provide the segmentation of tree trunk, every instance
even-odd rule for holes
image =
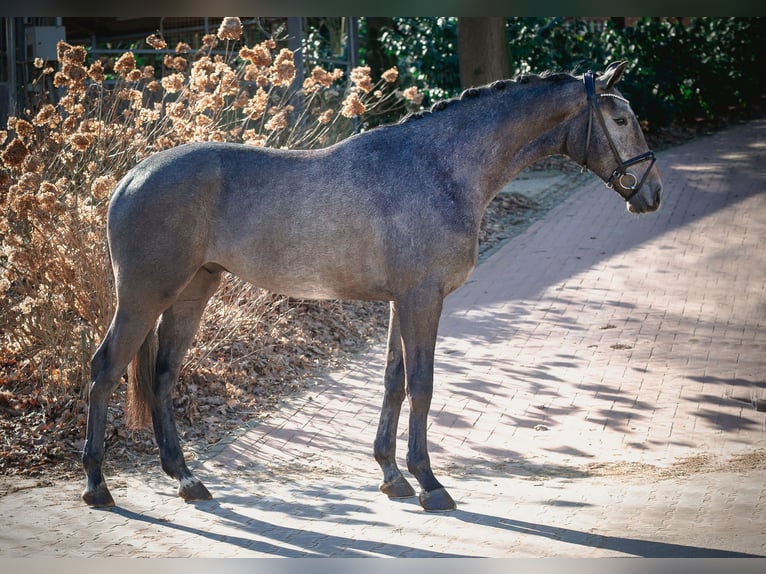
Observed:
[[[365,17],[366,31],[366,36],[362,40],[365,50],[365,57],[366,63],[370,66],[372,78],[376,81],[380,78],[381,73],[391,67],[396,65],[396,58],[385,53],[380,43],[380,36],[384,28],[394,29],[393,18],[387,17]]]
[[[458,52],[461,84],[464,89],[489,83],[493,81],[507,78],[509,73],[508,45],[504,17],[459,17],[458,22]]]

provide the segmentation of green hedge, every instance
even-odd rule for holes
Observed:
[[[592,21],[576,18],[513,17],[507,19],[511,75],[547,70],[579,72],[603,69],[611,61],[625,59],[630,64],[620,89],[631,99],[634,110],[653,127],[661,127],[676,122],[689,122],[699,118],[714,119],[735,109],[745,109],[758,105],[766,95],[763,40],[766,35],[766,18],[715,17],[693,18],[684,21],[674,18],[643,18],[631,26],[620,28],[615,21]],[[394,28],[384,35],[381,42],[388,54],[398,59],[400,68],[420,83],[432,100],[460,92],[457,64],[456,18],[394,18]]]

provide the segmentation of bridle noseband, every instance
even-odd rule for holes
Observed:
[[[583,77],[590,108],[587,129],[583,170],[588,169],[588,155],[590,144],[593,116],[597,117],[613,155],[617,162],[618,166],[605,183],[608,188],[614,189],[615,179],[619,187],[630,192],[626,196],[618,188],[617,192],[627,201],[637,194],[656,161],[655,153],[651,150],[627,160],[623,161],[609,132],[598,102],[598,97],[595,90],[595,74],[588,70]],[[627,168],[647,160],[652,160],[640,180]],[[612,97],[628,103],[624,98],[615,94],[603,93],[599,97]]]

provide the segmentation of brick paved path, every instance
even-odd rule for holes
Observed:
[[[594,178],[536,224],[498,250],[446,304],[437,351],[437,381],[429,433],[433,466],[460,506],[454,514],[423,514],[415,500],[393,503],[377,492],[379,473],[370,453],[381,399],[382,348],[376,348],[352,361],[347,370],[331,374],[268,420],[253,425],[203,458],[195,468],[217,499],[189,505],[174,496],[175,484],[158,472],[143,476],[109,473],[109,483],[119,506],[112,511],[91,510],[79,502],[82,482],[17,492],[0,499],[0,556],[182,556],[189,557],[330,556],[375,556],[604,557],[608,556],[691,557],[766,556],[766,451],[763,415],[741,399],[766,398],[766,121],[757,121],[659,154],[667,194],[661,212],[637,219]],[[406,436],[402,427],[399,448],[403,460]]]

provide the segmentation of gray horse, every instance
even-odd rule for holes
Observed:
[[[618,61],[601,74],[522,76],[464,92],[461,97],[436,104],[431,111],[411,116],[397,124],[368,131],[324,149],[306,151],[266,149],[226,143],[192,143],[155,154],[133,168],[116,187],[108,211],[108,237],[117,295],[116,311],[106,336],[92,359],[90,399],[83,464],[87,478],[83,501],[98,508],[115,505],[102,474],[107,403],[132,359],[142,397],[149,406],[163,470],[180,482],[179,495],[187,500],[209,499],[210,493],[185,465],[172,411],[171,391],[204,309],[225,270],[266,289],[299,298],[323,298],[391,301],[382,411],[373,450],[383,474],[382,492],[393,498],[416,494],[395,463],[395,440],[401,406],[406,396],[410,405],[407,467],[420,485],[419,503],[428,511],[454,510],[455,502],[432,473],[425,432],[433,388],[434,350],[443,299],[467,280],[477,261],[479,228],[485,208],[502,187],[534,160],[562,153],[595,173],[627,201],[627,210],[637,214],[655,211],[660,205],[661,179],[637,120],[627,101],[615,89],[627,63]]]

